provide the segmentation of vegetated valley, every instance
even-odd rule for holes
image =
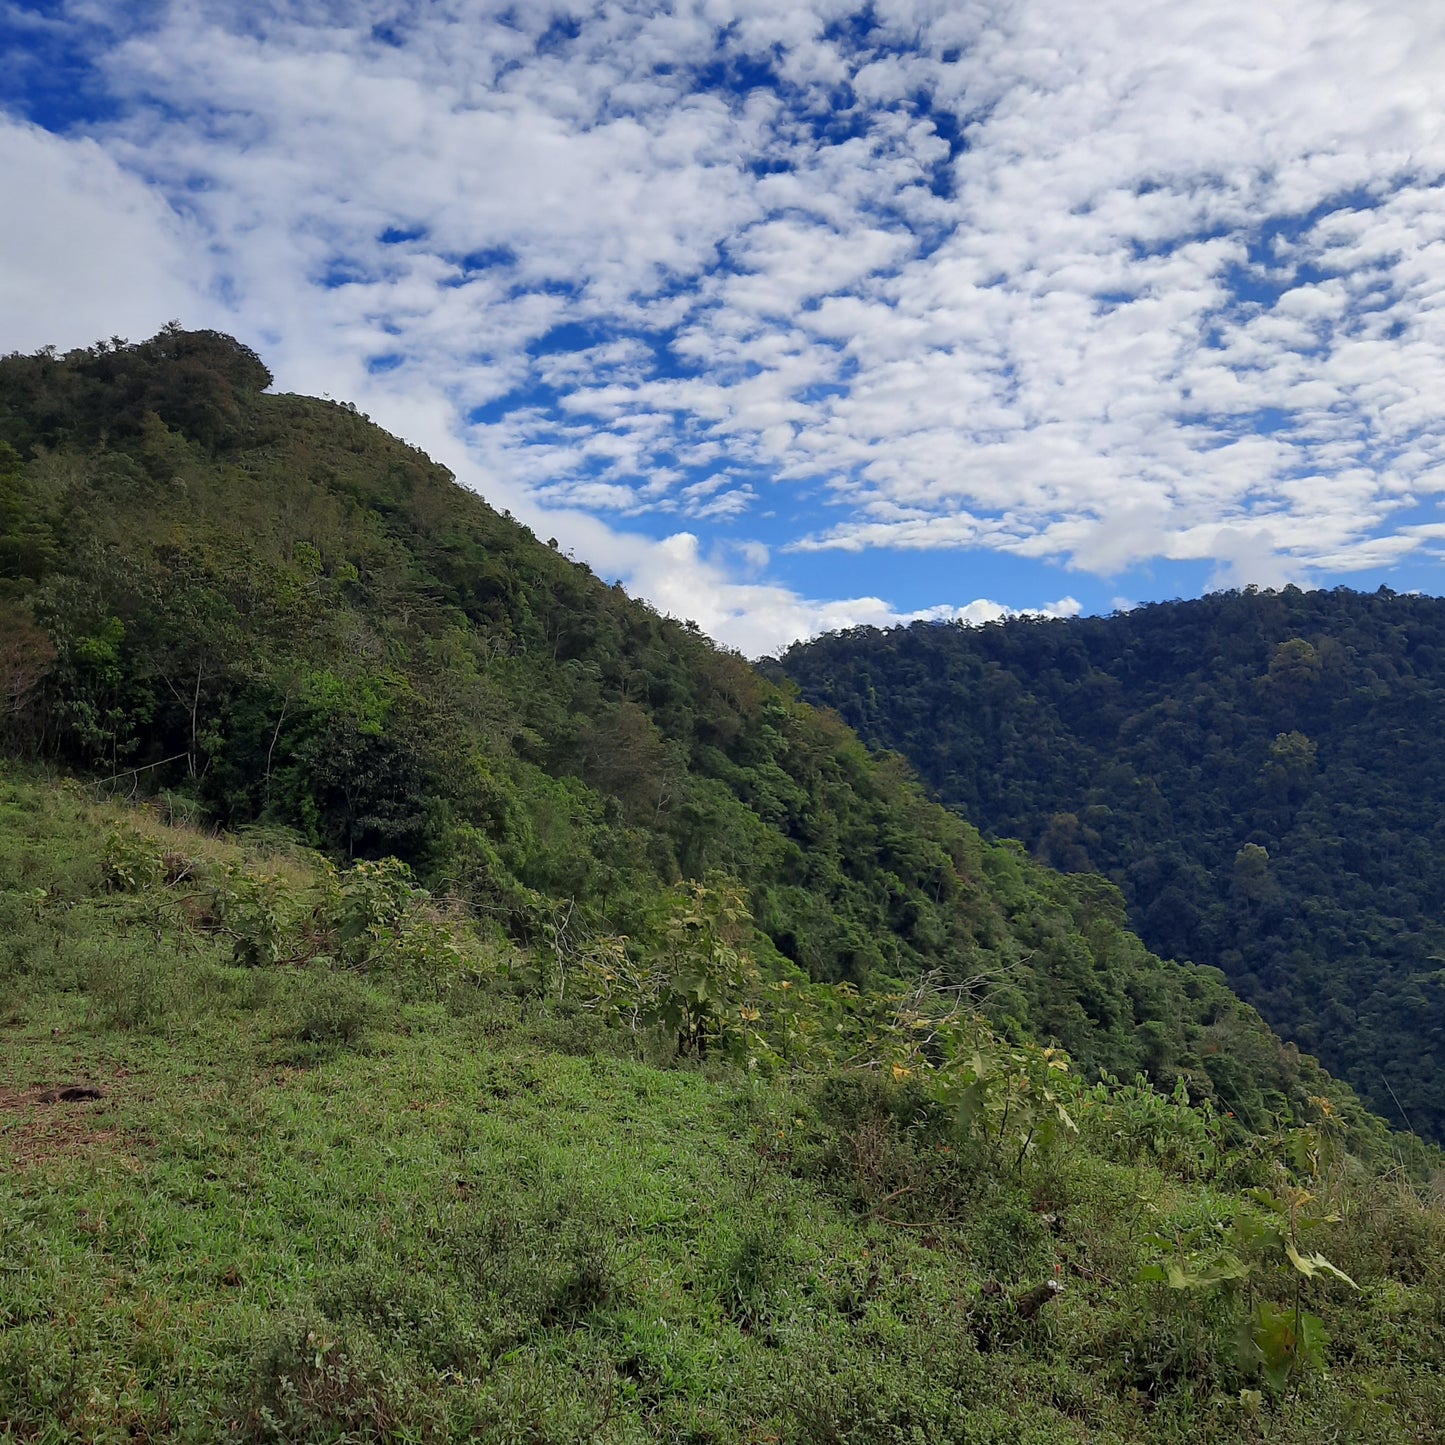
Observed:
[[[1377,1113],[1438,1140],[1445,1138],[1445,814],[1445,598],[1288,589],[1224,593],[1074,621],[1017,620],[981,628],[918,626],[886,632],[863,628],[792,649],[785,666],[809,699],[837,709],[872,746],[898,749],[946,801],[992,835],[1024,839],[1039,860],[1068,871],[1104,874],[1124,890],[1132,923],[1151,950],[1215,967],[1280,1031],[1352,1083]]]
[[[1057,873],[933,803],[900,758],[870,754],[847,727],[700,636],[606,586],[345,406],[271,393],[265,365],[228,337],[169,329],[149,342],[0,360],[0,1440],[948,1440],[958,1442],[1436,1440],[1445,1414],[1445,1220],[1435,1148],[1386,1124],[1233,995],[1218,970],[1158,959],[1127,929],[1121,893],[1099,876]]]

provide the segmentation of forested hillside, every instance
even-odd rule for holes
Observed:
[[[992,836],[1023,839],[1037,859],[1061,870],[1101,873],[1124,889],[1132,925],[1158,953],[1218,967],[1276,1028],[1345,1077],[1385,1116],[1445,1138],[1445,613],[1445,599],[1289,589],[1221,593],[1100,618],[1013,621],[979,628],[923,625],[883,632],[865,628],[795,647],[783,664],[809,701],[834,708],[871,744],[902,752],[946,802]]]
[[[901,758],[872,756],[841,721],[576,566],[346,406],[269,393],[265,365],[227,337],[169,330],[148,343],[0,361],[0,1441],[378,1442],[1053,1445],[1435,1441],[1445,1401],[1445,1231],[1438,1149],[1396,1133],[1233,995],[1217,970],[1158,960],[1125,926],[1122,894],[1104,878],[1056,873],[930,800]],[[1290,688],[1300,643],[1269,685]]]
[[[971,988],[1006,1034],[1064,1044],[1086,1074],[1145,1070],[1166,1087],[1178,1079],[1256,1128],[1310,1113],[1309,1096],[1341,1091],[1234,999],[1217,972],[1159,962],[1125,928],[1118,893],[1094,879],[1064,879],[928,801],[904,764],[872,758],[844,724],[814,711],[684,624],[659,617],[486,506],[439,467],[343,405],[265,392],[271,378],[259,358],[227,337],[169,329],[150,341],[0,361],[0,676],[6,746],[16,754],[80,769],[122,795],[178,790],[217,825],[270,827],[341,860],[395,856],[562,971],[607,956],[638,968],[685,925],[672,884],[696,879],[716,909],[740,889],[761,964],[774,975],[868,987],[928,975]],[[1025,706],[1008,725],[1036,744]],[[689,1004],[702,1009],[711,983],[693,979]]]

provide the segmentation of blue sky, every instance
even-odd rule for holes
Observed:
[[[1249,582],[1439,590],[1445,530],[1445,9],[1369,0],[1099,0],[879,0],[489,3],[485,0],[196,0],[0,2],[0,350],[148,335],[169,319],[232,331],[263,353],[284,387],[350,400],[598,571],[753,655],[829,626],[1022,610],[1089,611]]]

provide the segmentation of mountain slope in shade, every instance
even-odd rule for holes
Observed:
[[[1102,873],[1124,890],[1131,926],[1159,953],[1217,967],[1272,1025],[1351,1082],[1383,1115],[1438,1138],[1445,1137],[1445,642],[1445,600],[1424,596],[1288,589],[1221,593],[1100,618],[1011,621],[979,628],[923,624],[887,631],[860,629],[794,647],[781,664],[809,701],[836,709],[871,745],[902,752],[943,800],[992,836],[1022,838],[1038,860],[1069,871]]]

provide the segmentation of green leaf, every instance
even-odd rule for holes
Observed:
[[[1246,1191],[1248,1197],[1261,1206],[1276,1214],[1284,1215],[1288,1210],[1284,1202],[1271,1192],[1261,1188],[1252,1188]]]
[[[1252,1270],[1249,1264],[1235,1256],[1224,1255],[1199,1271],[1198,1277],[1202,1285],[1208,1286],[1248,1277]]]
[[[1236,1240],[1242,1247],[1269,1250],[1283,1248],[1286,1239],[1280,1228],[1272,1222],[1263,1221],[1241,1212],[1234,1219],[1232,1231]]]
[[[1297,1345],[1298,1357],[1314,1365],[1323,1361],[1324,1348],[1330,1338],[1321,1318],[1309,1312],[1304,1312],[1300,1315]]]
[[[1287,1388],[1292,1360],[1289,1356],[1278,1360],[1267,1360],[1263,1365],[1263,1373],[1270,1386],[1279,1392]]]
[[[983,1111],[985,1099],[985,1085],[983,1079],[976,1079],[962,1091],[956,1110],[956,1117],[961,1127],[966,1130],[971,1129]]]
[[[1292,1242],[1286,1241],[1285,1246],[1285,1253],[1296,1270],[1307,1277],[1312,1278],[1321,1273],[1329,1275],[1341,1280],[1352,1288],[1359,1289],[1354,1280],[1321,1254],[1301,1255]]]
[[[1176,1291],[1208,1289],[1227,1281],[1248,1277],[1250,1266],[1236,1257],[1227,1255],[1202,1266],[1192,1261],[1186,1263],[1178,1259],[1164,1263],[1145,1266],[1138,1275],[1141,1282],[1163,1282]]]

